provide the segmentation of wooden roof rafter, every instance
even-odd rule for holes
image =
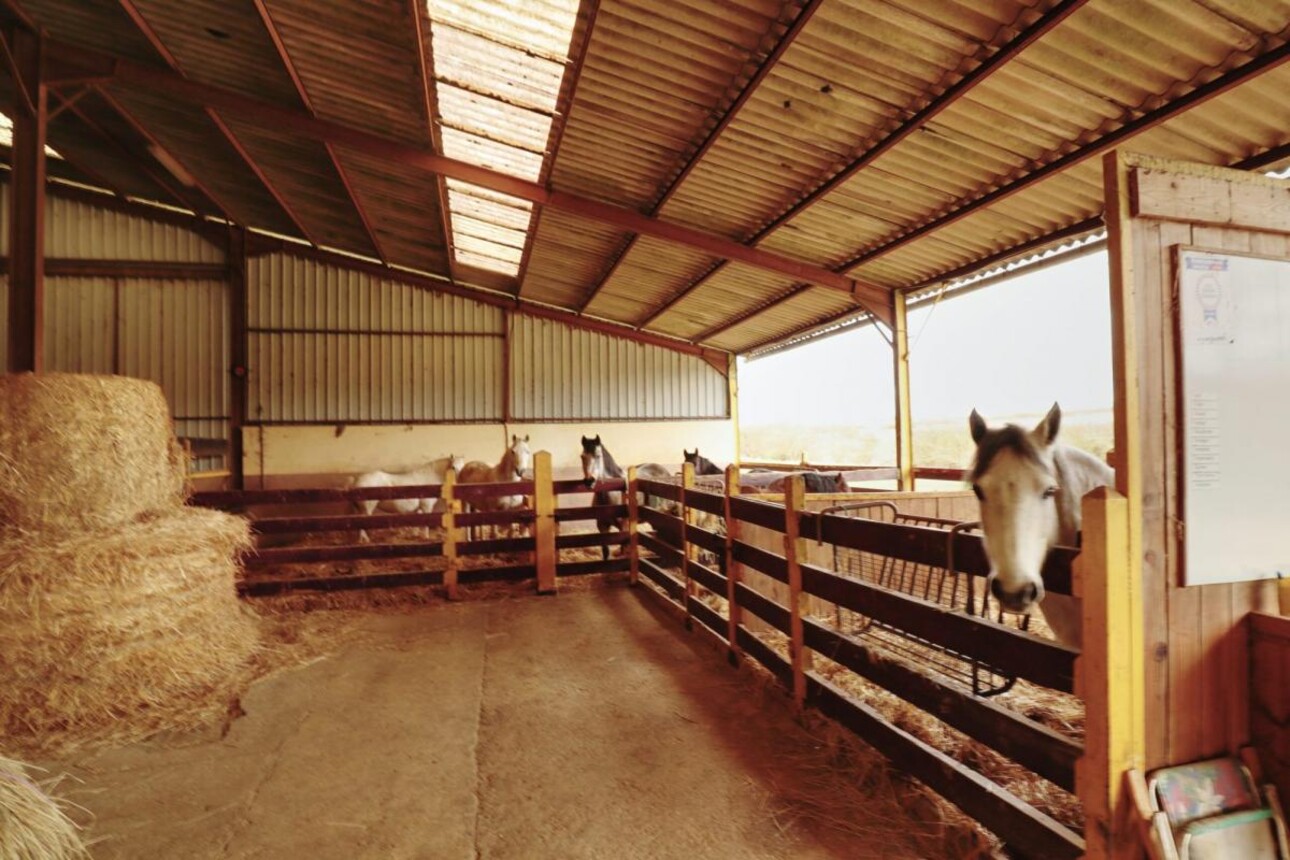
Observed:
[[[582,74],[582,70],[595,28],[595,23],[600,7],[600,0],[580,0],[580,6],[569,55],[573,60],[571,65],[567,67],[549,133],[542,168],[538,181],[544,185],[549,184],[551,173],[559,153],[570,111]],[[534,243],[539,230],[544,209],[539,205],[533,214],[527,234],[516,277],[518,295],[522,295],[528,267],[532,257]]]
[[[182,77],[174,72],[82,48],[51,42],[50,52],[70,63],[90,64],[111,70],[114,86],[141,87],[201,108],[209,107],[238,116],[242,120],[316,140],[333,142],[418,170],[440,174],[539,205],[549,206],[628,231],[645,234],[706,253],[816,284],[849,294],[888,325],[892,318],[892,297],[886,288],[852,278],[802,260],[748,246],[703,231],[651,217],[637,211],[573,193],[550,189],[542,184],[427,151],[373,133],[309,115],[301,110],[274,105]]]
[[[427,137],[433,152],[442,153],[442,141],[439,126],[437,88],[434,82],[434,64],[432,47],[427,46],[425,35],[427,31],[422,15],[428,15],[426,0],[407,0],[408,9],[412,18],[418,64],[419,85],[421,92],[421,103],[425,112]],[[442,236],[450,271],[455,279],[456,254],[450,220],[449,200],[445,176],[439,175],[435,179],[439,211],[438,226]]]
[[[922,107],[909,106],[891,129],[860,145],[850,161],[819,181],[814,189],[760,228],[745,243],[755,246],[780,227],[847,181],[882,155],[920,129],[1025,49],[1068,18],[1090,0],[1060,0],[1028,27],[1010,37],[1013,30],[1007,26],[1001,28],[992,42],[983,44],[974,55],[966,57],[957,69],[951,71],[933,91],[934,95]],[[672,309],[723,269],[727,261],[723,261],[688,284],[638,324],[644,329]],[[803,284],[793,288],[796,295]],[[960,75],[956,81],[949,82],[954,75]],[[976,63],[969,71],[959,72]]]
[[[297,68],[285,46],[280,33],[264,0],[253,0],[254,5],[283,67],[288,75],[303,107],[312,114],[316,115],[316,111]],[[384,263],[388,263],[388,258],[383,249],[369,217],[356,192],[334,148],[330,143],[324,141],[323,145],[327,156],[336,172],[378,258]]]
[[[765,58],[758,63],[749,62],[731,85],[729,94],[723,101],[729,104],[709,117],[711,126],[699,142],[692,144],[692,150],[674,170],[673,174],[659,190],[655,200],[647,211],[649,215],[656,216],[708,152],[787,51],[811,19],[823,0],[787,0],[777,22],[785,30],[768,49]],[[633,234],[626,240],[609,265],[580,302],[579,313],[584,313],[601,292],[638,241],[640,234]],[[646,328],[659,314],[653,314],[643,321],[636,323],[637,328]],[[764,41],[772,40],[769,32]],[[741,84],[738,78],[747,78]]]

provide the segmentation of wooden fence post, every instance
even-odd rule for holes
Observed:
[[[534,497],[535,519],[534,531],[537,580],[537,591],[541,594],[556,594],[556,568],[557,562],[555,508],[556,498],[554,492],[551,454],[547,451],[538,451],[534,457]]]
[[[455,498],[456,470],[450,467],[445,473],[441,489],[441,498],[444,504],[444,513],[442,521],[443,539],[443,555],[445,560],[444,583],[447,600],[458,600],[458,568],[456,514],[460,509],[461,502]]]
[[[739,520],[733,515],[731,499],[740,494],[740,467],[736,464],[731,464],[726,468],[725,481],[724,516],[726,533],[725,550],[725,572],[727,579],[728,649],[728,658],[733,665],[737,665],[741,656],[738,644],[738,632],[741,621],[741,611],[738,603],[737,586],[740,580],[740,567],[734,558],[735,542],[739,537]]]
[[[637,466],[630,466],[627,470],[625,501],[628,509],[628,527],[630,564],[629,585],[636,586],[639,580],[639,546],[638,537],[639,509],[637,489]]]
[[[1076,688],[1086,702],[1086,749],[1076,768],[1076,785],[1086,814],[1085,835],[1088,860],[1128,860],[1141,854],[1135,825],[1132,819],[1132,802],[1125,785],[1125,770],[1145,766],[1145,663],[1141,583],[1131,578],[1128,499],[1106,486],[1093,491],[1083,499],[1081,554],[1074,564],[1074,592],[1082,599],[1083,643],[1076,667]]]
[[[692,630],[693,626],[690,609],[690,600],[696,595],[696,588],[689,574],[689,563],[692,558],[693,549],[689,541],[688,527],[691,523],[691,512],[685,500],[685,490],[694,487],[695,471],[693,463],[685,462],[682,467],[680,514],[681,522],[681,564],[685,587],[683,598],[686,628]]]
[[[793,475],[785,487],[785,525],[784,544],[789,590],[790,632],[790,655],[793,678],[793,701],[799,708],[805,705],[806,684],[805,673],[809,666],[809,657],[804,644],[804,629],[802,617],[802,584],[800,563],[807,553],[805,543],[800,537],[800,513],[805,507],[804,481],[801,475]]]

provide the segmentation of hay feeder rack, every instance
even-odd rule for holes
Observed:
[[[991,615],[988,589],[972,575],[958,572],[954,563],[954,540],[960,533],[979,533],[980,522],[963,522],[933,516],[905,513],[889,500],[834,505],[820,510],[821,515],[829,514],[874,519],[886,512],[890,523],[945,530],[947,545],[946,568],[834,545],[832,561],[834,572],[986,619]],[[1017,680],[972,656],[930,641],[895,626],[837,606],[834,618],[838,631],[863,639],[890,655],[967,688],[980,697],[996,696],[1009,691]],[[1004,613],[1000,608],[993,617],[1000,624],[1012,624],[1024,631],[1029,628],[1029,616]]]

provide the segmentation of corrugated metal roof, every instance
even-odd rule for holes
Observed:
[[[1290,158],[1290,0],[667,0],[374,0],[360,4],[264,0],[255,8],[194,0],[179,7],[157,0],[86,4],[72,0],[17,0],[11,4],[63,42],[158,66],[273,104],[307,107],[321,117],[401,143],[442,152],[894,289],[918,288],[1094,224],[1102,206],[1099,155],[1113,145],[1214,164],[1261,166]],[[510,288],[525,298],[724,349],[745,351],[855,312],[850,297],[654,239],[636,239],[618,227],[441,179],[411,165],[241,122],[224,121],[171,95],[107,84],[111,102],[88,95],[50,127],[50,141],[76,169],[106,186],[246,223],[481,286]],[[148,152],[156,142],[199,181],[186,188]]]

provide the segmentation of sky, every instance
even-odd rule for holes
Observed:
[[[1110,410],[1113,402],[1107,253],[1100,251],[909,313],[911,394],[914,421],[964,420],[974,407],[987,417],[1042,415],[1057,400],[1067,415],[1088,410]],[[863,327],[775,355],[742,363],[739,370],[741,424],[846,425],[884,426],[893,423],[894,397],[890,347],[873,327]]]

